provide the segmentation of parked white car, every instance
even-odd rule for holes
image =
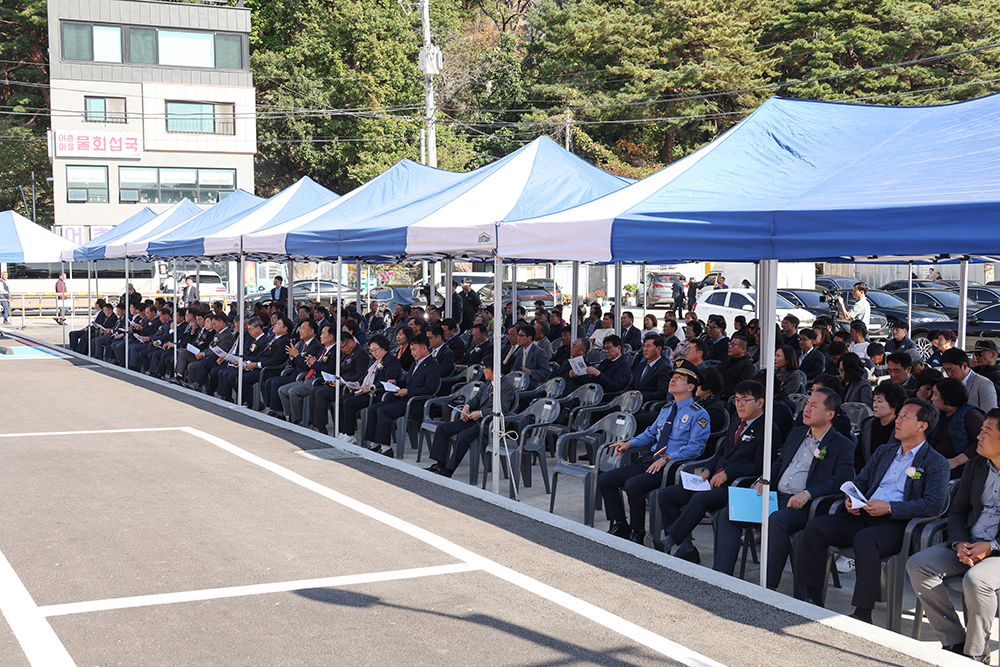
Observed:
[[[757,317],[755,289],[723,289],[706,292],[696,305],[695,311],[701,321],[706,321],[710,315],[720,315],[725,318],[727,325],[727,331],[731,331],[736,316],[743,315],[748,321]],[[795,315],[800,321],[799,328],[811,327],[814,320],[814,315],[806,310],[796,307],[782,296],[777,295],[777,313],[775,322],[779,323],[789,313]]]

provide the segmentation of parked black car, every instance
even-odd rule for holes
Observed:
[[[932,330],[949,329],[957,330],[957,322],[948,317],[938,310],[927,308],[914,304],[912,311],[912,318],[910,336],[915,342],[926,358],[933,350],[927,334]],[[872,304],[873,314],[877,311],[886,317],[890,331],[892,324],[897,321],[906,322],[908,313],[906,301],[900,298],[895,293],[878,290],[870,290],[866,296]],[[842,291],[848,310],[854,303],[852,289]]]
[[[959,295],[953,291],[945,289],[915,289],[912,293],[914,307],[918,305],[927,308],[937,310],[952,319],[957,319],[960,305]],[[974,312],[983,308],[983,304],[970,299],[967,304],[967,314],[971,316]]]
[[[909,290],[910,281],[904,279],[902,280],[894,280],[878,288],[883,291]],[[921,280],[914,279],[912,283],[913,289],[924,288],[933,288],[940,287],[940,285],[932,281]]]
[[[826,291],[821,289],[793,288],[779,288],[777,292],[797,306],[806,310],[817,316],[830,316],[831,312],[829,305],[825,299]],[[888,324],[889,318],[873,307],[869,331],[869,336],[878,339],[887,338],[892,334]]]

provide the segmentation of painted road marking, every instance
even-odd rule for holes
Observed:
[[[138,596],[44,606],[39,608],[43,616],[48,617],[187,602],[212,600],[320,588],[340,587],[361,584],[444,575],[479,570],[475,565],[464,563],[390,571],[281,582]]]
[[[75,663],[4,555],[0,552],[0,609],[31,665],[38,667],[75,667]]]

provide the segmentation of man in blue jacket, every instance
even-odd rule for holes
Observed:
[[[701,381],[700,371],[687,361],[682,361],[672,375],[668,390],[674,399],[674,403],[663,408],[654,424],[633,439],[613,444],[616,454],[620,455],[630,450],[650,450],[643,453],[641,461],[599,474],[597,485],[603,498],[608,518],[611,523],[609,532],[642,545],[645,535],[646,493],[660,486],[665,466],[671,462],[694,458],[704,450],[710,431],[710,419],[708,413],[694,401],[694,394]],[[629,500],[629,520],[627,523],[621,494],[623,488]]]
[[[937,516],[946,509],[949,498],[947,486],[950,474],[949,462],[926,442],[926,435],[938,422],[938,410],[926,400],[912,398],[905,402],[896,420],[895,431],[898,442],[880,446],[852,482],[866,499],[864,506],[854,507],[849,495],[845,500],[848,512],[818,517],[809,522],[804,529],[803,551],[799,565],[808,600],[818,605],[822,596],[829,546],[854,547],[857,578],[852,601],[855,609],[851,617],[870,623],[880,587],[881,555],[899,553],[906,524],[911,518]]]

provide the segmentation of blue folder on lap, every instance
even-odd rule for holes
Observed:
[[[762,519],[761,512],[761,497],[755,489],[730,486],[728,503],[729,509],[729,517],[731,521],[760,524]],[[769,514],[777,511],[777,492],[771,491],[769,495]]]

